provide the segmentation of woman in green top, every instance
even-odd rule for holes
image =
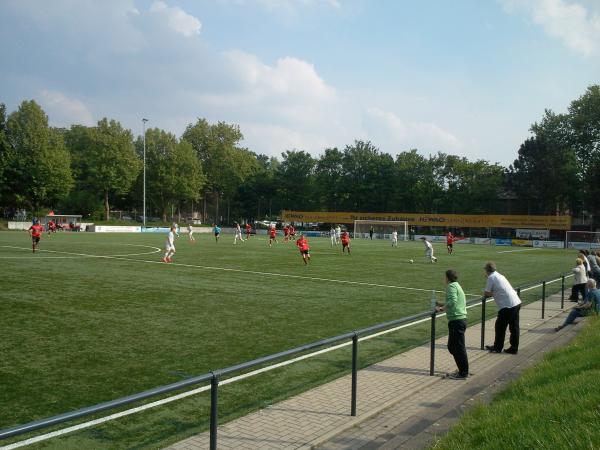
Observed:
[[[467,317],[466,300],[464,292],[458,282],[458,276],[455,270],[450,269],[445,272],[446,293],[445,304],[436,308],[439,311],[445,311],[447,316],[449,333],[447,346],[449,351],[453,356],[458,368],[456,372],[445,375],[450,379],[466,379],[469,374],[469,366],[465,343],[465,333],[467,325]]]

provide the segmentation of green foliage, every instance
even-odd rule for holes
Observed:
[[[10,114],[6,126],[6,139],[9,147],[4,149],[4,165],[5,191],[15,205],[32,207],[37,211],[41,206],[53,206],[68,193],[73,185],[73,181],[70,165],[70,155],[65,146],[62,134],[48,126],[48,118],[34,100],[22,102],[18,110]]]
[[[159,211],[165,222],[169,208],[186,201],[197,200],[206,180],[201,165],[191,144],[184,140],[179,141],[173,134],[154,128],[146,131],[146,145],[147,185],[148,198],[157,211]],[[141,138],[137,140],[138,154],[141,150],[143,142]]]
[[[121,124],[117,121],[104,118],[98,122],[97,126],[88,130],[87,137],[82,136],[86,141],[87,146],[83,159],[84,169],[89,185],[95,190],[102,193],[104,198],[105,219],[108,220],[110,215],[110,196],[127,194],[140,171],[141,163],[135,151],[131,131],[122,128]]]
[[[443,438],[433,446],[436,450],[491,449],[521,448],[526,449],[592,449],[600,447],[600,434],[597,429],[600,397],[595,381],[600,374],[600,351],[595,343],[600,339],[600,321],[594,317],[570,345],[547,354],[542,362],[538,363],[496,397],[489,406],[478,406],[463,416],[460,422]]]
[[[558,142],[542,134],[527,140],[520,146],[518,159],[508,168],[509,183],[520,199],[527,201],[531,213],[551,214],[557,212],[565,212],[569,206],[574,204],[576,196],[580,189],[577,184],[578,176],[578,167],[574,152],[567,148],[561,147]]]
[[[230,198],[239,185],[244,182],[247,177],[259,170],[260,165],[253,154],[247,150],[238,147],[239,142],[244,138],[237,125],[231,125],[221,122],[211,125],[204,119],[198,119],[196,123],[187,126],[182,138],[191,144],[201,162],[207,176],[207,187],[213,191]]]
[[[313,173],[316,161],[310,154],[304,151],[290,150],[282,153],[282,161],[277,170],[276,175],[277,191],[280,196],[285,209],[309,209],[313,203],[314,181]]]
[[[0,205],[3,204],[4,197],[9,193],[6,189],[7,186],[5,176],[5,167],[8,162],[9,152],[9,146],[7,136],[7,125],[6,108],[4,104],[0,103]]]

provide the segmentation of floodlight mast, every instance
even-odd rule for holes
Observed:
[[[148,119],[144,118],[142,119],[143,125],[143,229],[146,230],[146,139],[145,126]]]

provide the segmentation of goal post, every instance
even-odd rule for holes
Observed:
[[[370,238],[370,234],[371,226],[373,229],[373,238],[378,239],[391,239],[391,235],[393,231],[398,231],[398,241],[408,241],[408,222],[406,221],[365,220],[355,220],[354,225],[353,238]]]
[[[584,249],[589,250],[596,249],[600,249],[600,232],[578,231],[567,231],[565,237],[565,249],[573,248],[576,249]]]

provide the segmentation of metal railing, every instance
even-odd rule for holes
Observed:
[[[351,393],[350,416],[357,416],[358,364],[358,349],[359,337],[373,336],[383,330],[392,331],[398,327],[421,323],[430,318],[430,376],[435,375],[435,357],[436,319],[446,314],[433,311],[427,311],[399,319],[386,322],[310,343],[298,347],[190,378],[103,403],[6,429],[0,430],[0,440],[25,434],[96,414],[100,412],[110,410],[200,384],[210,382],[210,450],[217,450],[218,402],[219,381],[223,376],[253,368],[271,362],[319,348],[342,342],[352,345],[351,380]],[[561,310],[564,306],[565,278],[568,274],[563,274],[551,280],[545,280],[521,286],[516,289],[519,296],[526,290],[542,286],[542,319],[545,315],[546,285],[561,280]],[[485,336],[486,304],[494,299],[483,297],[467,302],[467,309],[481,304],[481,350],[485,348]]]

